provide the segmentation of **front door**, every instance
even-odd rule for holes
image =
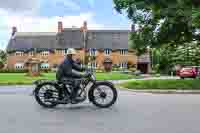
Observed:
[[[143,74],[147,74],[148,72],[148,63],[139,63],[137,69],[138,67],[138,71],[139,69]]]

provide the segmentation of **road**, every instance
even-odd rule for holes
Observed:
[[[72,133],[200,133],[200,95],[160,95],[135,93],[127,91],[119,91],[119,99],[113,107],[108,109],[99,109],[87,102],[79,105],[61,105],[54,109],[44,109],[37,104],[32,96],[30,96],[31,88],[18,91],[10,91],[12,90],[5,91],[6,87],[0,87],[0,133],[54,133],[58,132],[65,133],[67,132]]]

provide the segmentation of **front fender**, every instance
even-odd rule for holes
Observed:
[[[114,87],[114,84],[112,82],[106,81],[96,81],[94,85],[103,84],[103,83],[108,84]]]

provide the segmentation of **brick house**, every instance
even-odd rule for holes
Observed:
[[[146,56],[145,59],[141,59],[135,55],[134,50],[128,49],[128,38],[129,30],[93,30],[87,29],[87,24],[85,21],[83,27],[79,28],[63,28],[62,22],[58,22],[58,32],[17,32],[17,28],[13,26],[13,31],[7,47],[8,56],[7,63],[7,69],[26,69],[24,62],[29,59],[34,57],[43,61],[41,65],[41,69],[46,69],[57,68],[58,64],[62,62],[66,54],[67,48],[75,48],[78,53],[76,58],[82,60],[83,60],[84,56],[84,44],[87,50],[86,50],[88,55],[96,57],[90,64],[94,68],[104,69],[103,61],[108,58],[112,60],[112,65],[117,65],[123,69],[127,69],[127,64],[130,63],[135,65],[139,67],[144,73],[148,73],[150,69],[150,61],[149,56]],[[86,31],[84,35],[82,31]]]

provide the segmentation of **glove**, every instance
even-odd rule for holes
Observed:
[[[84,73],[83,77],[86,78],[90,77],[90,73]]]

